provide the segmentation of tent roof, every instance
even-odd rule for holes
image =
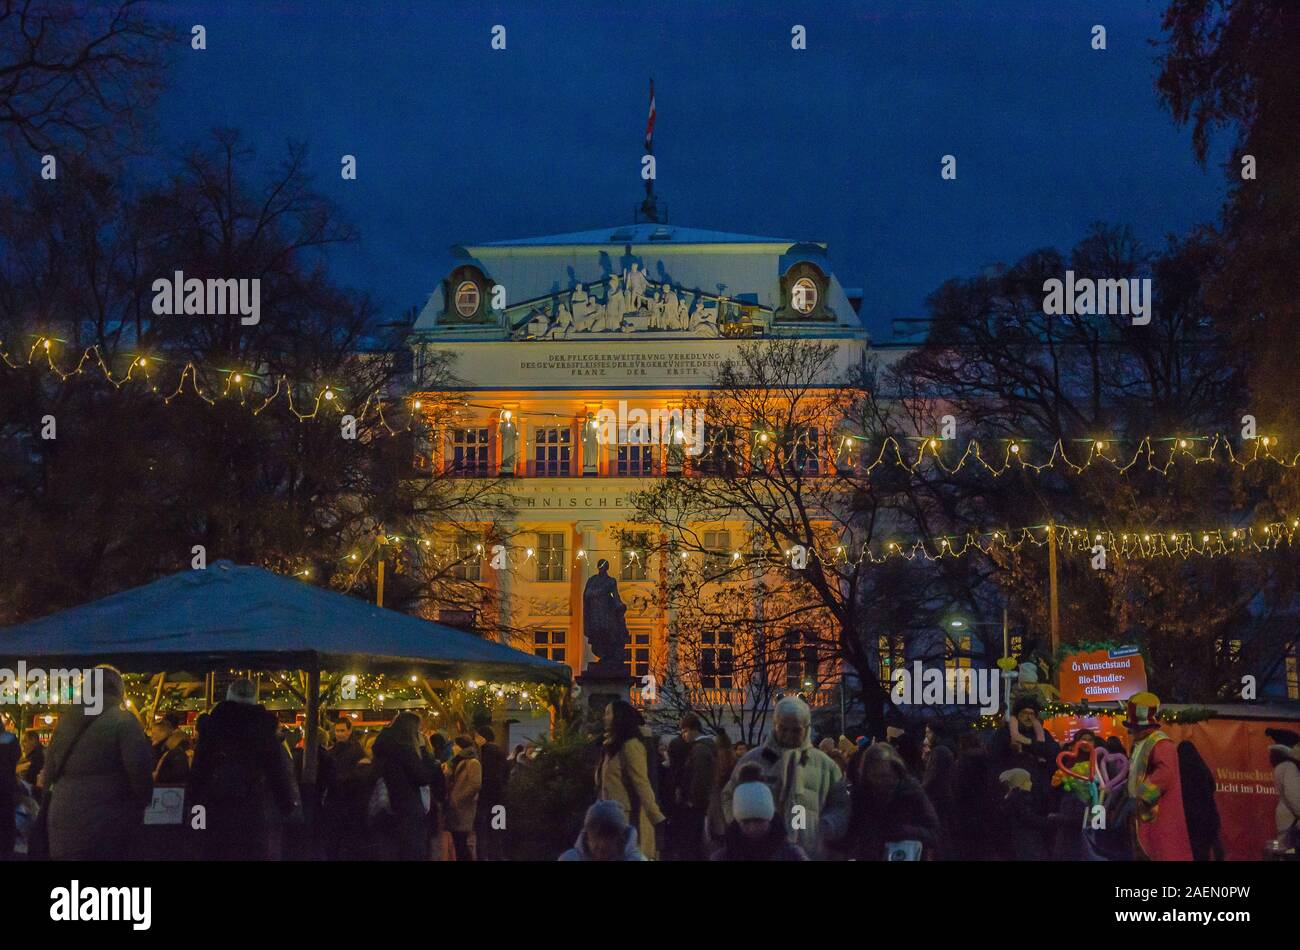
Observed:
[[[432,677],[540,682],[568,682],[567,667],[455,629],[393,611],[258,568],[217,561],[204,570],[184,571],[94,602],[0,630],[0,658],[69,666],[110,662],[127,673],[175,669],[200,671],[245,667],[417,673]]]

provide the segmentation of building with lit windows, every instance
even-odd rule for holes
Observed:
[[[839,366],[860,361],[868,343],[854,302],[836,277],[824,244],[694,229],[653,222],[613,228],[455,247],[455,262],[414,323],[409,340],[414,359],[415,396],[440,397],[428,387],[429,368],[451,360],[450,369],[461,406],[454,421],[433,419],[418,464],[469,478],[507,478],[515,510],[500,570],[492,567],[492,550],[472,528],[450,544],[481,554],[464,567],[495,588],[499,603],[496,630],[513,630],[517,645],[582,672],[591,656],[582,636],[582,588],[601,560],[607,560],[627,609],[629,674],[642,677],[666,654],[675,611],[664,595],[665,566],[616,533],[633,529],[629,493],[658,478],[689,477],[708,461],[673,453],[663,444],[602,439],[597,421],[622,413],[671,414],[687,393],[713,385],[719,367],[744,342],[771,335],[792,335],[836,346]],[[733,690],[727,643],[709,643],[695,674],[701,689]],[[723,555],[745,535],[743,524],[712,526],[704,539]],[[775,676],[827,681],[827,671],[807,670],[795,643],[793,674],[788,663]],[[806,464],[831,466],[819,456],[825,439],[815,442]]]

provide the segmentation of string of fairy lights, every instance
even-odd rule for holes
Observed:
[[[1119,529],[1065,524],[1045,524],[906,540],[884,540],[873,543],[791,546],[779,552],[760,549],[696,550],[670,545],[657,551],[629,547],[577,549],[571,557],[565,549],[538,550],[534,545],[484,541],[461,544],[446,542],[436,549],[434,539],[391,535],[382,536],[385,545],[409,544],[440,569],[469,564],[518,571],[530,562],[542,567],[576,566],[604,558],[617,566],[646,565],[651,555],[658,553],[669,571],[693,570],[703,566],[717,573],[753,569],[798,569],[814,560],[830,567],[881,564],[894,559],[936,561],[980,554],[1016,553],[1025,548],[1045,548],[1054,532],[1059,551],[1095,556],[1099,547],[1109,556],[1133,559],[1215,557],[1260,553],[1293,546],[1300,531],[1300,517],[1244,526],[1218,526],[1183,530]],[[361,563],[363,554],[354,551],[347,558]],[[377,545],[364,558],[373,556]]]
[[[704,453],[715,463],[751,460],[773,450],[787,455],[811,453],[802,464],[810,475],[823,471],[816,456],[824,444],[834,452],[833,469],[869,474],[886,465],[915,474],[929,467],[952,476],[971,467],[997,478],[1017,470],[1038,473],[1059,470],[1079,474],[1098,466],[1124,475],[1135,470],[1167,476],[1177,464],[1223,464],[1242,469],[1265,462],[1290,470],[1300,466],[1300,452],[1282,453],[1277,436],[1265,434],[1243,439],[1239,448],[1224,434],[1185,434],[1137,439],[1114,437],[1060,439],[1045,447],[1046,457],[1029,458],[1038,444],[1032,438],[1012,437],[1000,439],[991,449],[972,438],[952,461],[954,440],[938,436],[880,437],[839,432],[825,435],[816,426],[798,426],[781,433],[776,426],[706,426]],[[203,365],[189,360],[181,365],[173,386],[159,384],[159,370],[171,361],[146,354],[130,356],[125,370],[115,371],[97,345],[84,349],[69,368],[56,360],[62,341],[49,336],[37,336],[20,362],[0,343],[0,362],[12,369],[42,365],[64,382],[94,370],[118,390],[137,382],[168,405],[188,392],[209,405],[231,400],[258,416],[280,399],[299,422],[315,420],[328,408],[338,416],[351,415],[360,425],[374,412],[380,432],[393,435],[421,430],[427,423],[421,396],[400,400],[409,408],[405,425],[391,423],[382,397],[371,393],[356,406],[348,407],[345,389],[330,384],[293,382],[285,375]],[[521,417],[509,406],[459,400],[448,407],[454,416],[471,409],[493,412],[505,428],[516,426]],[[565,413],[530,410],[528,415],[574,423]],[[676,442],[682,442],[679,416],[668,416]],[[222,381],[205,389],[200,380],[204,374]],[[588,412],[585,424],[599,428],[603,423]]]

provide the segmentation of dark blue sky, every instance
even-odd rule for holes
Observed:
[[[1094,219],[1128,223],[1149,244],[1215,216],[1222,192],[1220,171],[1195,167],[1187,140],[1157,103],[1153,85],[1162,3],[1149,0],[913,2],[573,2],[521,3],[220,0],[172,4],[177,26],[206,25],[208,50],[181,53],[159,113],[165,141],[177,145],[219,125],[236,126],[270,161],[290,138],[307,140],[319,171],[317,183],[361,230],[361,246],[335,255],[340,279],[372,293],[392,316],[424,300],[443,275],[448,245],[592,228],[627,222],[642,193],[639,169],[649,75],[656,80],[658,185],[674,224],[827,242],[842,284],[865,287],[864,318],[878,339],[887,337],[891,318],[922,315],[924,297],[944,280],[1043,246],[1071,247]],[[358,181],[340,180],[339,157],[358,156]],[[508,30],[508,50],[490,50],[490,28],[499,22]],[[1092,24],[1107,26],[1108,50],[1089,48]],[[940,158],[957,155],[958,179],[940,180]],[[790,49],[790,27],[807,26],[808,50]]]

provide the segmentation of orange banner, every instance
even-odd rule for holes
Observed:
[[[1141,654],[1135,651],[1109,651],[1102,650],[1070,654],[1064,657],[1059,669],[1059,690],[1062,701],[1073,704],[1085,701],[1092,703],[1123,702],[1136,693],[1146,690],[1147,684],[1145,665]]]

